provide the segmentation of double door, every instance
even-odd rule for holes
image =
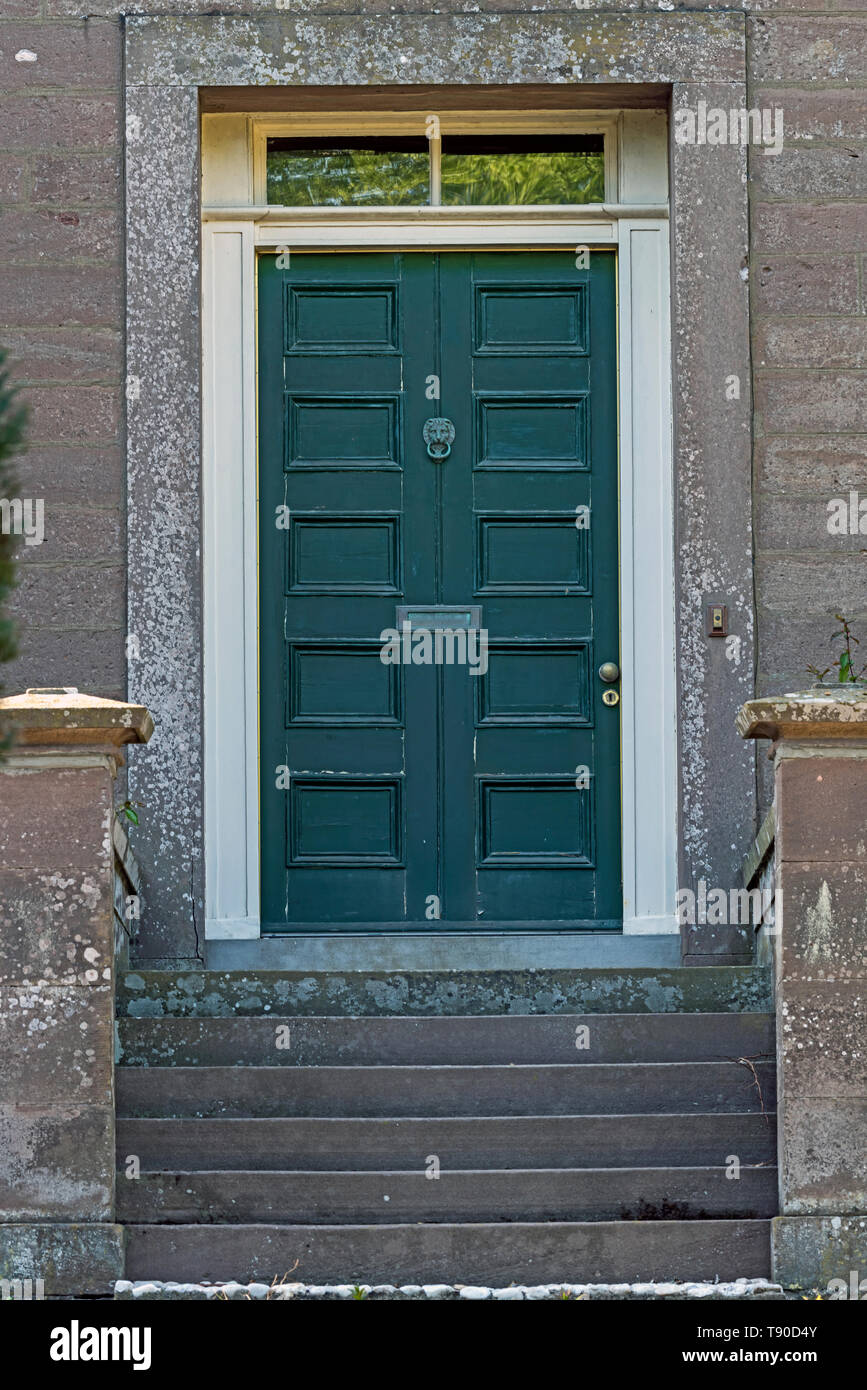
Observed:
[[[614,255],[595,251],[583,270],[572,252],[293,254],[286,269],[271,255],[259,262],[260,718],[263,930],[275,932],[618,929],[622,915],[620,844],[618,561]]]

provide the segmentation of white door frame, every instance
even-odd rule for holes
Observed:
[[[625,934],[678,932],[674,909],[677,874],[677,789],[669,248],[664,134],[657,112],[606,113],[593,124],[592,112],[581,114],[590,129],[606,128],[606,194],[613,202],[578,208],[505,208],[279,209],[262,205],[260,163],[262,117],[210,117],[203,145],[203,385],[204,671],[206,935],[210,940],[259,937],[259,814],[256,307],[256,253],[280,248],[322,250],[615,247],[618,261],[618,378],[619,382],[622,851]],[[636,200],[619,203],[618,192]]]

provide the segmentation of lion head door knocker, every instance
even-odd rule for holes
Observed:
[[[441,461],[448,457],[451,451],[451,445],[455,437],[455,426],[449,419],[440,417],[432,417],[427,420],[423,427],[423,437],[426,444],[429,457],[436,461]]]

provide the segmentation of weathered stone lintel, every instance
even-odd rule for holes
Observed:
[[[260,16],[127,17],[127,86],[264,86],[489,83],[686,82],[739,81],[745,67],[745,19],[738,13],[570,13],[564,10],[554,14],[535,13],[374,15],[348,13],[317,17],[282,14]]]

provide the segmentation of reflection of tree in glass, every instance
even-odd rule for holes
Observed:
[[[604,201],[604,158],[602,154],[575,154],[568,151],[546,154],[531,153],[477,154],[444,154],[442,161],[442,204],[459,205],[592,203]]]
[[[429,170],[427,153],[348,149],[318,153],[269,151],[267,165],[268,202],[282,206],[395,205],[423,205],[429,202]],[[452,205],[557,204],[604,202],[604,159],[601,153],[556,152],[547,154],[514,152],[499,154],[442,154],[442,203]]]
[[[318,154],[269,151],[267,165],[268,203],[284,206],[392,205],[423,205],[429,201],[429,163],[427,153],[388,152],[359,150],[341,150]]]

